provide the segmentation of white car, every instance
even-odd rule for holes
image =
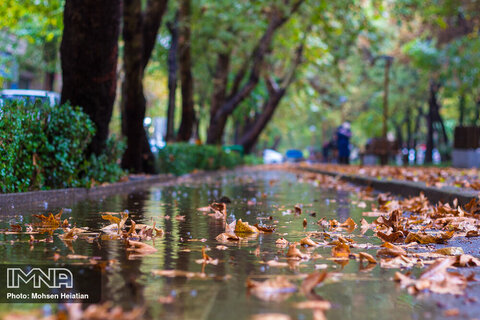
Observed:
[[[265,164],[269,164],[282,163],[283,161],[283,155],[280,153],[274,150],[270,149],[265,149],[263,152],[263,161]]]
[[[48,103],[52,106],[56,105],[60,103],[60,95],[57,93],[49,91],[39,90],[14,89],[13,89],[5,89],[0,91],[0,98],[3,102],[19,100],[19,101],[34,102],[37,100],[39,100],[44,103]]]

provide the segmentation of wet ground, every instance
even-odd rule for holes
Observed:
[[[312,319],[312,310],[295,308],[295,303],[307,300],[298,290],[273,301],[265,301],[255,295],[249,294],[246,285],[247,278],[262,280],[274,275],[286,275],[292,283],[299,285],[302,277],[318,269],[327,270],[332,276],[314,291],[333,305],[325,314],[328,319],[435,319],[444,316],[445,309],[460,308],[460,317],[467,318],[475,317],[479,308],[474,296],[480,291],[477,284],[470,285],[467,297],[429,294],[413,296],[397,286],[392,279],[395,269],[381,269],[378,265],[368,271],[360,270],[358,261],[351,260],[344,266],[331,260],[331,246],[323,246],[313,249],[301,248],[302,252],[315,253],[318,258],[303,262],[289,262],[288,267],[270,267],[264,262],[275,259],[281,262],[287,262],[285,255],[287,249],[277,247],[275,241],[282,236],[291,242],[305,237],[307,231],[323,231],[316,222],[322,217],[344,221],[350,217],[358,224],[363,217],[361,212],[367,210],[358,207],[359,193],[355,191],[333,190],[302,181],[293,173],[273,171],[242,171],[223,173],[173,184],[155,186],[141,192],[110,197],[100,201],[79,203],[64,210],[63,218],[67,218],[71,224],[97,232],[108,224],[99,213],[129,211],[129,217],[139,223],[151,225],[153,221],[166,232],[163,236],[147,242],[159,251],[140,257],[134,257],[126,250],[122,240],[97,239],[91,242],[81,239],[74,240],[70,247],[54,235],[52,243],[39,242],[31,246],[28,235],[0,234],[0,259],[5,263],[40,263],[58,258],[57,263],[89,263],[82,259],[67,259],[72,254],[116,261],[104,273],[102,298],[128,309],[138,305],[146,308],[145,318],[166,319],[248,319],[253,315],[264,313],[280,313],[289,315],[294,319]],[[263,222],[277,225],[273,234],[260,234],[240,243],[221,244],[214,238],[225,230],[223,223],[196,209],[208,205],[223,196],[230,198],[232,202],[227,205],[227,223],[239,218],[252,224]],[[10,224],[31,223],[31,215],[50,212],[57,213],[61,208],[36,209],[1,217],[0,228],[8,228]],[[362,236],[358,228],[351,234],[343,232],[366,246],[361,250],[352,248],[352,252],[366,251],[374,256],[381,242],[370,230]],[[168,277],[152,275],[152,270],[167,270],[171,269],[207,273],[207,279],[188,279],[184,277]],[[1,304],[0,311],[4,312],[12,309],[43,308],[47,314],[58,306]],[[204,245],[209,248],[208,255],[220,261],[217,265],[203,265],[195,262],[202,257],[201,250]],[[478,255],[478,246],[456,243],[466,247],[465,252]],[[302,204],[302,214],[298,217],[292,212],[295,204]],[[225,250],[217,249],[218,245],[227,245]],[[305,217],[308,223],[305,229],[302,223]],[[418,274],[420,270],[413,269],[413,273]],[[365,218],[370,222],[375,218]]]

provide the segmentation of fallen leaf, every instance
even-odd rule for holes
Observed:
[[[286,256],[291,259],[307,259],[309,258],[308,254],[303,254],[297,247],[296,249],[296,244],[291,244],[287,253]]]
[[[346,244],[342,242],[341,242],[336,245],[336,246],[332,248],[332,252],[331,253],[334,258],[348,258],[350,254],[350,250],[349,245]]]
[[[252,226],[249,225],[248,222],[244,222],[240,219],[238,219],[236,223],[235,229],[235,233],[258,233],[259,231],[256,227]]]

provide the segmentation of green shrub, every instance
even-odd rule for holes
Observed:
[[[93,156],[86,162],[85,151],[95,132],[94,124],[84,112],[78,107],[73,107],[67,104],[56,106],[41,103],[29,104],[14,101],[5,103],[1,108],[0,115],[0,179],[2,192],[21,192],[38,189],[47,189],[85,186],[93,179],[100,182],[104,178],[97,168],[101,168],[99,162],[112,160],[106,156]],[[117,173],[119,169],[115,162],[109,162],[112,167],[108,169]],[[104,167],[109,165],[103,162]]]
[[[107,139],[104,151],[99,155],[92,154],[89,158],[84,161],[83,166],[83,181],[82,185],[90,187],[93,179],[96,182],[103,183],[107,182],[110,183],[118,181],[118,180],[127,173],[120,167],[120,160],[125,150],[126,146],[124,141],[115,138],[117,137],[113,136]]]
[[[159,172],[164,173],[172,173],[176,175],[179,175],[191,172],[196,169],[203,170],[214,170],[222,168],[230,168],[242,164],[243,161],[241,156],[236,152],[223,151],[221,147],[209,145],[194,145],[186,143],[176,143],[168,145],[159,151],[157,157],[157,164]]]

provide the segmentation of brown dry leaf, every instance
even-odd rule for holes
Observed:
[[[244,222],[240,219],[238,219],[236,223],[235,229],[235,233],[258,233],[259,231],[256,227],[252,226],[249,225],[248,222]]]
[[[349,217],[346,221],[340,224],[339,227],[344,228],[345,228],[350,232],[352,232],[357,226],[357,225],[352,218]]]
[[[246,283],[249,293],[253,293],[259,298],[265,301],[282,301],[288,298],[291,294],[297,290],[296,286],[287,280],[287,278],[283,276],[277,276],[262,282],[249,279],[248,278]]]
[[[361,224],[361,234],[363,234],[371,228],[370,224],[364,219],[362,217]]]
[[[452,238],[454,234],[454,231],[449,231],[436,236],[430,234],[418,233],[414,233],[410,232],[407,236],[404,243],[418,242],[416,243],[425,244],[435,243],[440,244],[445,243],[448,239]]]
[[[296,215],[298,215],[302,214],[302,207],[301,209],[300,204],[299,206],[298,204],[294,206],[294,211]]]
[[[308,223],[306,219],[307,218],[304,218],[303,223],[303,228],[306,228]]]
[[[232,233],[220,233],[216,238],[216,240],[220,242],[225,243],[229,241],[239,241],[239,237],[236,235]]]
[[[359,255],[360,263],[362,263],[364,259],[365,260],[370,264],[376,264],[377,262],[373,256],[365,252],[360,252]]]
[[[462,254],[457,256],[454,265],[460,267],[479,266],[480,266],[480,259],[477,258],[467,254]]]
[[[310,296],[315,287],[322,283],[326,278],[327,278],[328,274],[325,270],[324,272],[314,272],[308,275],[303,281],[300,287],[301,292],[307,296],[307,297]]]
[[[449,272],[446,270],[456,262],[457,257],[449,257],[444,259],[439,259],[420,275],[418,280],[413,279],[397,272],[395,276],[395,280],[400,282],[401,286],[408,288],[410,293],[415,294],[426,289],[436,293],[445,294],[455,294],[462,295],[467,285],[467,278],[459,273]]]
[[[309,256],[310,255],[301,253],[301,252],[297,247],[296,249],[296,244],[291,244],[289,247],[289,249],[286,255],[289,259],[301,259],[301,260],[305,259],[309,259]]]
[[[314,241],[309,237],[305,237],[300,240],[300,245],[313,246],[319,246],[319,244]]]
[[[397,242],[403,242],[402,239],[404,236],[403,232],[399,231],[390,233],[391,234],[386,234],[380,231],[379,231],[376,233],[377,237],[378,237],[383,240],[383,241],[393,243],[398,241],[396,240],[401,240]]]
[[[340,242],[334,247],[332,249],[331,253],[334,258],[348,258],[350,254],[350,249],[348,245],[342,242]]]
[[[377,256],[396,256],[405,255],[407,254],[405,250],[402,248],[398,246],[394,245],[389,242],[385,242],[382,246],[383,248],[378,250],[377,252]]]
[[[79,228],[74,227],[67,232],[63,234],[59,234],[58,237],[63,240],[72,240],[76,239],[78,234],[85,232],[86,232],[86,230]]]
[[[42,215],[44,214],[40,215],[33,214],[32,216],[37,218],[41,220],[40,226],[43,227],[57,229],[60,225],[60,221],[63,210],[61,210],[58,214],[54,216],[51,212],[48,216]]]
[[[275,231],[275,227],[271,226],[263,225],[259,225],[258,223],[253,226],[255,227],[260,231],[266,233],[270,233]]]
[[[479,232],[476,230],[471,230],[466,233],[466,237],[477,237],[479,236]]]
[[[214,211],[214,217],[218,219],[225,219],[227,215],[226,204],[224,203],[217,203],[213,202],[215,203],[210,204],[210,208]]]
[[[446,247],[444,248],[438,249],[433,252],[435,253],[445,255],[453,256],[462,255],[464,252],[462,248],[460,247]]]

